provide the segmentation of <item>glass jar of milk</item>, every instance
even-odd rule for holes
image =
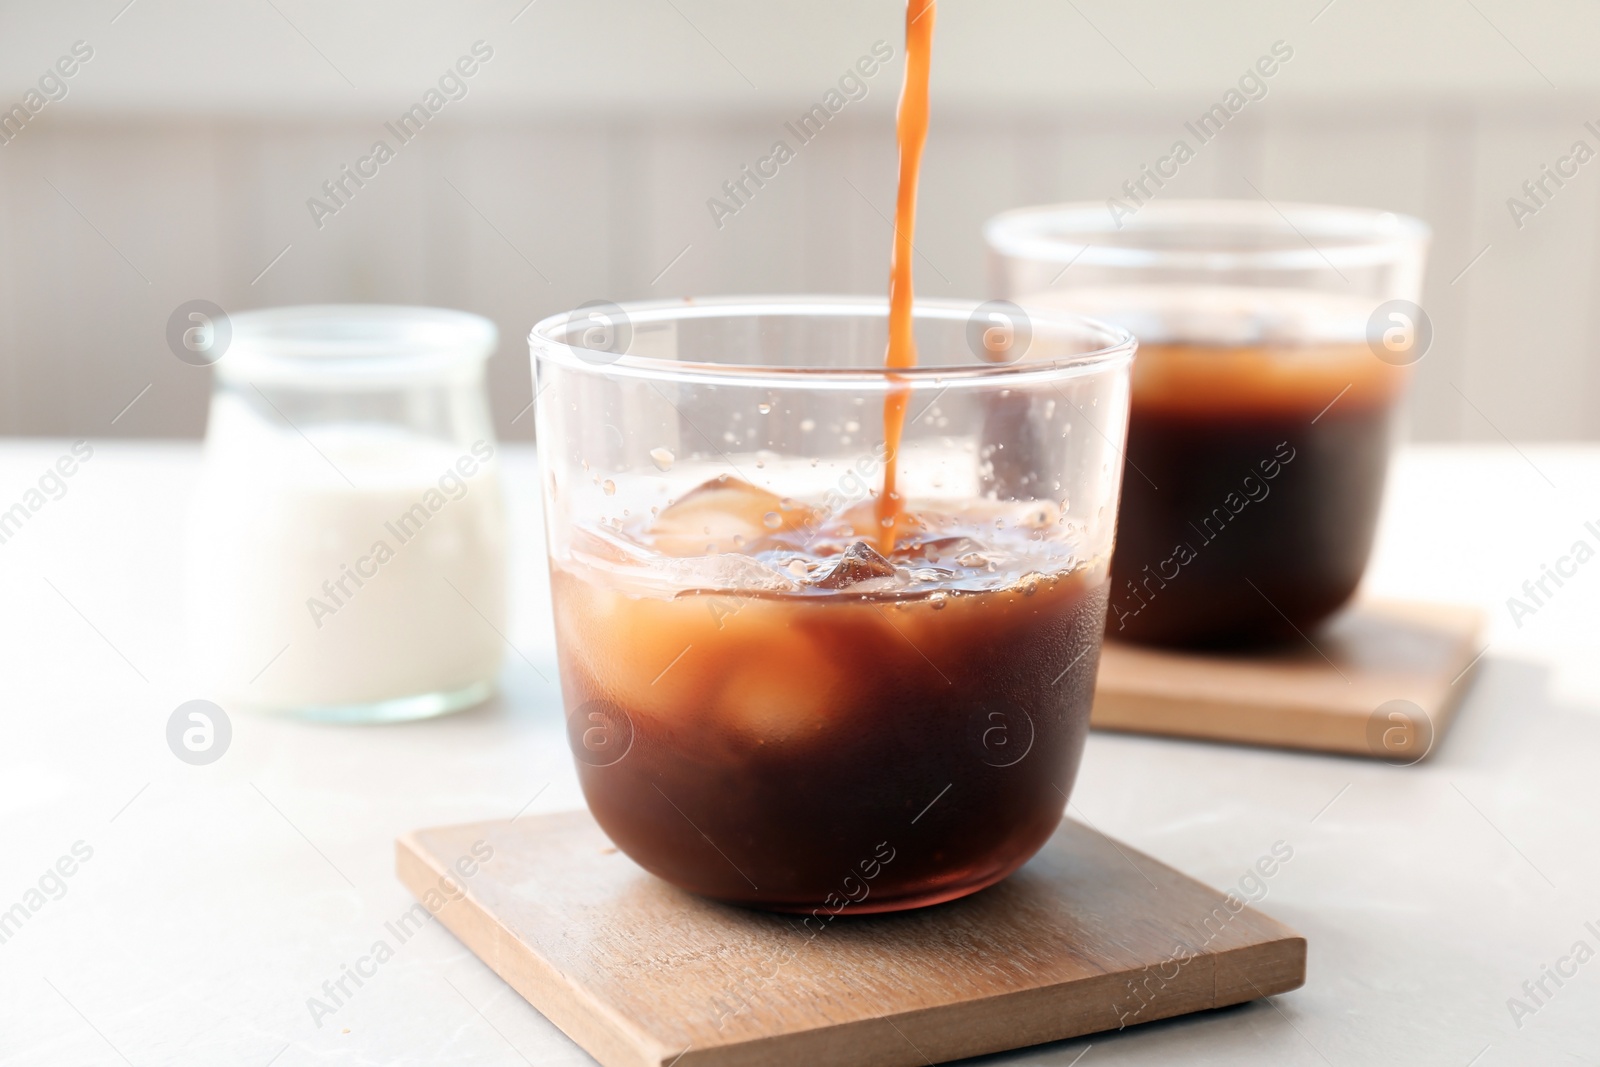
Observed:
[[[478,316],[443,309],[326,305],[245,312],[231,317],[231,342],[218,362],[199,489],[187,533],[187,619],[193,664],[211,696],[226,704],[340,722],[396,721],[442,714],[480,702],[491,694],[502,656],[505,606],[505,529],[497,453],[484,390],[484,363],[498,339],[494,324]]]

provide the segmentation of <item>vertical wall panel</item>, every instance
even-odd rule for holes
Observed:
[[[525,438],[528,379],[524,335],[538,317],[585,300],[756,291],[882,292],[892,234],[895,151],[887,112],[847,109],[810,143],[799,145],[778,114],[487,118],[445,111],[318,229],[305,202],[388,131],[373,121],[118,122],[61,118],[0,151],[0,433],[183,436],[201,432],[209,373],[180,363],[165,347],[165,319],[180,302],[202,296],[231,309],[297,302],[378,300],[459,306],[494,317],[504,336],[491,368],[494,410],[503,433]],[[1600,314],[1600,162],[1590,163],[1518,231],[1504,208],[1521,183],[1583,135],[1580,109],[1444,104],[1348,112],[1276,102],[1239,116],[1162,190],[1160,196],[1251,196],[1245,176],[1269,196],[1385,206],[1422,215],[1436,232],[1424,302],[1435,320],[1437,345],[1418,369],[1411,431],[1422,439],[1569,439],[1600,434]],[[980,223],[1003,207],[1068,199],[1105,200],[1182,135],[1191,110],[1166,101],[1098,113],[967,109],[941,113],[929,145],[919,233],[919,281],[926,294],[986,296]],[[798,155],[718,229],[705,202],[783,137]],[[114,425],[109,421],[148,383],[150,391]],[[1493,248],[1453,286],[1451,281],[1486,244]]]
[[[1517,229],[1505,204],[1546,163],[1554,163],[1576,137],[1584,136],[1595,149],[1600,143],[1577,122],[1549,116],[1491,116],[1478,145],[1474,173],[1477,178],[1469,218],[1456,221],[1477,233],[1479,244],[1493,247],[1459,284],[1467,287],[1468,305],[1461,327],[1467,364],[1455,385],[1470,402],[1462,414],[1461,438],[1489,441],[1581,436],[1597,398],[1579,391],[1594,357],[1586,312],[1595,297],[1594,252],[1597,201],[1592,189],[1600,180],[1600,162],[1592,162]]]

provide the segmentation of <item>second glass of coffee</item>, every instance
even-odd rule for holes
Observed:
[[[1140,642],[1189,646],[1223,646],[1297,639],[1349,601],[1365,569],[1377,522],[1397,412],[1413,362],[1426,351],[1431,329],[1417,305],[1428,231],[1417,219],[1364,209],[1222,201],[1150,202],[1125,215],[1098,203],[1024,209],[997,216],[986,226],[994,291],[1028,309],[1072,309],[1128,328],[1139,338],[1122,505],[1112,576],[1107,635]]]

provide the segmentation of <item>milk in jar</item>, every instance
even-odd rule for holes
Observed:
[[[208,428],[204,470],[187,529],[187,619],[193,672],[211,698],[236,706],[338,721],[389,721],[442,713],[482,701],[491,693],[505,647],[505,538],[498,456],[483,395],[482,362],[494,341],[494,326],[475,316],[427,309],[328,307],[245,313],[232,319],[233,342],[220,361]]]

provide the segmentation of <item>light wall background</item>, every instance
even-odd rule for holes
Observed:
[[[299,302],[372,301],[449,305],[489,315],[503,332],[491,369],[492,406],[505,437],[531,437],[525,333],[537,318],[587,300],[768,291],[881,292],[885,283],[894,179],[893,110],[901,70],[897,60],[736,215],[716,226],[705,202],[772,143],[880,38],[900,52],[902,5],[891,0],[489,0],[454,3],[270,0],[101,0],[0,6],[0,109],[8,108],[81,39],[95,54],[0,152],[0,434],[187,437],[202,433],[211,372],[177,361],[164,341],[167,318],[184,301],[204,297],[230,310]],[[1575,0],[1327,0],[1185,4],[1099,0],[944,0],[936,42],[933,119],[920,212],[918,286],[927,295],[986,296],[980,224],[994,212],[1028,203],[1111,197],[1279,40],[1295,51],[1267,87],[1160,195],[1244,197],[1353,203],[1418,214],[1436,231],[1424,302],[1436,329],[1412,399],[1411,435],[1426,440],[1578,439],[1600,437],[1600,261],[1600,159],[1586,164],[1518,227],[1505,202],[1581,139],[1600,152],[1600,46],[1600,6]],[[305,202],[374,141],[478,40],[494,50],[468,87],[319,229]]]

